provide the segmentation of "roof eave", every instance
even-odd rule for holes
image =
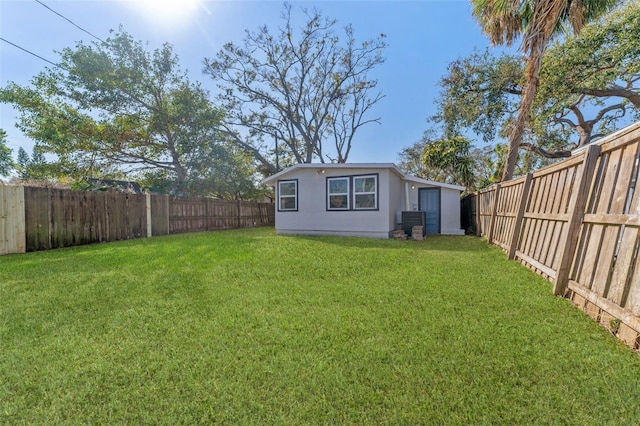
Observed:
[[[391,169],[401,177],[404,178],[405,174],[393,163],[300,163],[289,167],[262,180],[261,185],[270,185],[275,186],[275,182],[280,178],[298,169],[338,169],[342,168],[365,169]]]

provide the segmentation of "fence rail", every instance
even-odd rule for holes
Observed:
[[[463,212],[463,216],[468,217],[477,234],[503,249],[511,259],[515,259],[553,282],[555,294],[567,297],[628,344],[636,348],[640,346],[640,198],[640,190],[637,186],[640,155],[640,123],[636,123],[604,139],[571,158],[512,181],[494,185],[468,197],[462,204],[463,208],[476,210]]]
[[[0,183],[0,254],[17,253],[93,243],[179,233],[273,225],[275,220],[274,204],[243,201],[227,201],[201,198],[172,197],[167,195],[133,194],[110,192],[75,191],[54,188],[4,185]]]

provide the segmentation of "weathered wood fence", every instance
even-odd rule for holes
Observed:
[[[567,297],[628,344],[637,348],[640,344],[640,188],[637,188],[640,152],[640,122],[609,136],[568,159],[515,180],[491,186],[471,196],[463,204],[475,209],[472,216],[476,233],[504,250],[510,259],[515,259],[553,282],[554,294]]]
[[[42,187],[0,185],[0,254],[17,253],[93,243],[180,233],[273,225],[275,218],[274,204],[243,201],[227,201],[204,198],[171,197],[166,195],[132,194],[117,192],[94,192]]]
[[[0,255],[11,253],[24,252],[26,247],[25,236],[25,227],[24,214],[20,215],[19,212],[24,212],[24,193],[20,187],[7,186],[0,183]]]

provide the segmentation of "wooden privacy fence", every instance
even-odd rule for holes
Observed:
[[[0,255],[12,253],[24,252],[26,247],[25,236],[25,227],[24,214],[20,215],[19,212],[24,212],[24,193],[21,187],[7,186],[0,182]]]
[[[226,201],[203,198],[172,197],[167,195],[133,194],[117,192],[94,192],[42,187],[9,186],[0,184],[0,254],[17,253],[93,243],[189,232],[273,225],[275,218],[274,204],[243,201]]]
[[[640,190],[637,186],[640,150],[640,123],[636,123],[602,140],[568,159],[515,180],[491,186],[472,196],[465,204],[475,206],[475,223],[476,233],[504,250],[510,259],[515,259],[554,282],[554,293],[569,298],[595,319],[612,330],[622,340],[636,348],[640,345],[640,207]]]

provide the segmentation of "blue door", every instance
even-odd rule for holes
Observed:
[[[421,188],[419,191],[419,202],[420,210],[426,212],[426,219],[425,234],[440,234],[440,188]]]

